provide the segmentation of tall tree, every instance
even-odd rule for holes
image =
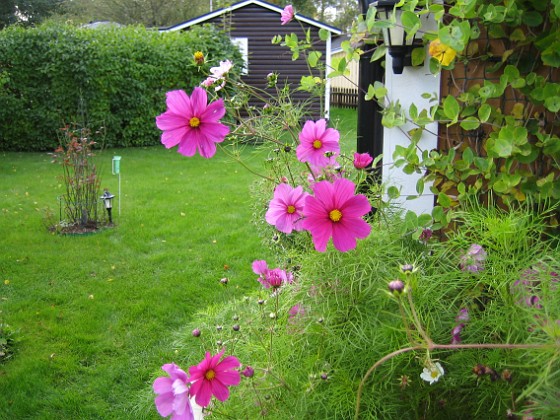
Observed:
[[[148,27],[160,27],[173,25],[208,12],[210,9],[210,0],[198,0],[194,1],[190,0],[74,0],[69,12],[79,20],[84,21],[91,21],[108,20],[123,24],[143,24]]]
[[[0,0],[0,29],[15,23],[20,23],[24,25],[33,25],[40,22],[51,15],[61,11],[65,0]]]
[[[349,32],[352,25],[361,12],[361,8],[359,0],[336,0],[336,11],[334,19],[331,23],[335,26],[341,29],[345,32]]]

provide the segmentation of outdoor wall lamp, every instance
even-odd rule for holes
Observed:
[[[412,50],[418,45],[415,45],[415,35],[407,39],[407,34],[401,22],[402,9],[394,7],[400,0],[380,0],[376,1],[370,0],[360,0],[362,5],[363,12],[366,13],[370,5],[374,6],[377,9],[379,18],[389,22],[393,21],[397,23],[392,27],[383,29],[383,33],[384,41],[393,60],[392,68],[394,74],[402,74],[404,67],[412,65]]]

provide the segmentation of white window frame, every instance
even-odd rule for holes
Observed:
[[[249,67],[248,52],[249,52],[248,48],[249,44],[248,42],[248,38],[244,37],[231,37],[230,39],[233,45],[235,45],[240,51],[242,56],[243,62],[243,66],[241,72],[242,75],[247,75]]]

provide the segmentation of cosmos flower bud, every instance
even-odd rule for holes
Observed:
[[[205,60],[204,54],[200,51],[196,51],[194,54],[194,60],[197,65],[200,66],[203,64],[204,64]]]
[[[248,366],[240,373],[244,376],[248,378],[252,378],[254,375],[254,369],[250,366]]]
[[[417,268],[413,267],[415,266],[411,264],[405,264],[401,266],[401,272],[405,274],[410,274],[415,272],[416,270],[417,272]]]
[[[402,281],[397,279],[392,281],[388,283],[388,287],[389,291],[395,295],[399,295],[403,293],[405,290],[405,285]]]
[[[201,331],[197,328],[195,328],[192,332],[192,336],[195,337],[200,337],[201,333]]]

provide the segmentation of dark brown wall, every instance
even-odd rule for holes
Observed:
[[[320,40],[318,34],[319,28],[293,21],[283,26],[280,21],[280,14],[257,5],[249,5],[204,22],[214,24],[229,33],[231,37],[244,37],[248,38],[249,59],[248,74],[243,76],[243,80],[248,84],[260,89],[266,89],[266,75],[273,71],[279,74],[279,84],[289,83],[292,89],[296,89],[302,76],[308,76],[310,73],[305,59],[301,58],[292,62],[292,52],[286,47],[271,44],[272,38],[276,35],[297,34],[299,39],[305,39],[304,29],[311,29],[311,35],[313,42],[313,49],[321,52],[323,61],[326,56],[326,42]],[[320,109],[320,99],[315,96],[312,100],[312,117],[316,119],[321,118]],[[297,102],[308,100],[311,96],[304,92],[293,92],[292,98]],[[252,105],[263,106],[263,101],[252,101]],[[269,89],[266,91],[273,92],[273,90]],[[314,75],[320,75],[317,71]]]

